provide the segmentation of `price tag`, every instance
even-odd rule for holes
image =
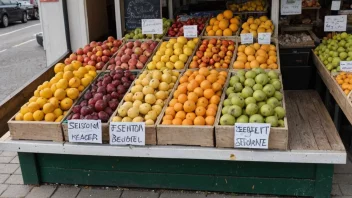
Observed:
[[[94,143],[102,143],[102,133],[101,120],[68,120],[68,130],[69,142]]]
[[[261,44],[270,44],[271,42],[271,33],[258,33],[258,43]]]
[[[197,25],[186,25],[184,26],[183,27],[184,33],[184,37],[189,38],[194,38],[198,36],[197,31]]]
[[[163,24],[162,19],[142,19],[142,34],[163,34]]]
[[[270,124],[264,123],[237,123],[235,124],[234,133],[235,133],[234,137],[234,147],[237,148],[251,148],[264,149],[268,149],[270,130]]]
[[[246,34],[242,34],[240,35],[241,39],[241,44],[252,44],[253,42],[253,34],[251,33],[244,33]]]
[[[297,15],[302,13],[302,0],[281,0],[281,15]]]
[[[325,32],[342,31],[346,31],[347,21],[347,15],[338,15],[334,16],[325,16],[324,29]]]
[[[352,72],[352,61],[340,61],[340,70],[346,72]]]
[[[110,136],[110,144],[113,145],[145,145],[145,123],[143,122],[111,122],[110,124],[110,128],[109,132]]]
[[[340,0],[336,1],[333,0],[331,6],[331,10],[340,10],[341,1]]]

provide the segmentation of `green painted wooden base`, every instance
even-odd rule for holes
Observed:
[[[175,189],[213,191],[244,193],[301,196],[310,196],[322,198],[330,196],[332,181],[333,169],[333,165],[317,164],[268,163],[264,162],[215,161],[209,160],[195,160],[173,159],[116,157],[88,156],[49,154],[19,153],[19,156],[23,177],[25,184],[56,183],[86,185],[95,185],[129,187]]]

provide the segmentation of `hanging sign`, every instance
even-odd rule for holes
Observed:
[[[340,61],[340,70],[346,72],[352,72],[352,61]]]
[[[142,19],[142,34],[163,34],[163,24],[162,19]]]
[[[325,16],[324,27],[324,32],[344,31],[346,31],[347,21],[347,15],[338,15],[334,16]]]
[[[334,11],[340,10],[341,0],[336,1],[336,0],[335,1],[333,0],[331,6],[331,10],[336,10]]]
[[[271,42],[271,33],[258,33],[258,43],[261,44],[270,44]]]
[[[281,0],[281,15],[298,15],[302,13],[302,0]]]
[[[253,42],[253,34],[251,33],[245,33],[240,35],[241,39],[241,44],[252,44]]]
[[[68,120],[68,130],[69,142],[94,143],[102,143],[102,133],[101,120]]]
[[[189,38],[194,38],[198,36],[197,31],[197,25],[186,25],[184,26],[183,27],[184,33],[184,37]]]
[[[142,26],[141,23],[141,19],[158,19],[162,18],[162,2],[159,0],[147,0],[149,1],[143,0],[123,0],[119,2],[122,3],[124,11],[124,16],[123,14],[124,19],[125,29],[128,30],[133,30]]]
[[[265,123],[235,123],[234,132],[234,147],[237,148],[251,148],[264,149],[268,149],[270,130],[270,126],[272,125]]]
[[[145,123],[143,122],[111,122],[109,127],[110,143],[112,145],[145,145]]]

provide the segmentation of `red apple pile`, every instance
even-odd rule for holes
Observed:
[[[68,117],[68,119],[87,119],[97,120],[99,119],[103,122],[108,122],[110,117],[116,109],[118,105],[120,100],[122,100],[136,76],[130,72],[132,71],[119,69],[117,70],[113,70],[106,74],[98,78],[92,85],[90,89],[84,94],[83,99],[79,104],[75,105],[72,109],[72,113]]]
[[[184,36],[183,26],[186,25],[197,25],[197,31],[198,35],[200,35],[205,26],[206,20],[207,22],[207,17],[201,17],[199,18],[191,18],[186,21],[180,21],[180,19],[179,19],[168,29],[167,36],[171,37],[175,37]]]
[[[104,66],[109,60],[111,56],[117,52],[122,42],[121,40],[117,40],[113,37],[109,35],[108,39],[103,42],[99,42],[93,41],[89,44],[85,46],[83,47],[85,48],[79,48],[76,52],[71,54],[69,57],[65,59],[65,64],[69,64],[73,61],[76,60],[82,62],[84,66],[86,65],[90,65],[95,66],[97,70],[102,70]]]
[[[144,66],[148,59],[152,54],[154,50],[158,44],[158,42],[150,40],[143,42],[136,40],[137,41],[132,41],[128,42],[123,46],[121,48],[114,59],[111,59],[109,62],[108,70],[128,69],[130,70],[139,69],[143,69]]]

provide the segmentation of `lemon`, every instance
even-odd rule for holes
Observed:
[[[40,91],[40,96],[49,99],[47,98],[51,98],[53,94],[51,89],[49,88],[44,88],[44,89]]]
[[[91,70],[87,73],[94,78],[98,75],[97,74],[96,71],[93,71]]]
[[[36,101],[38,98],[39,97],[33,96],[29,99],[29,102],[36,102]]]
[[[52,93],[56,93],[55,92],[57,89],[56,84],[57,83],[53,84],[50,88],[52,92]]]
[[[26,121],[33,121],[34,120],[33,117],[33,113],[29,112],[27,113],[23,116],[23,120]]]
[[[65,64],[61,63],[57,63],[54,68],[54,72],[56,73],[61,72],[64,70]]]
[[[62,115],[63,115],[63,111],[59,108],[57,108],[52,112],[54,113],[56,117],[58,117]]]
[[[63,74],[63,72],[60,72],[56,74],[55,77],[55,78],[60,79],[64,78],[63,77],[64,72]]]
[[[66,96],[66,91],[65,90],[60,88],[61,89],[57,89],[54,94],[54,97],[58,99],[59,100],[61,100],[65,98]]]
[[[69,81],[73,76],[74,78],[74,75],[72,71],[66,71],[65,73],[64,71],[63,78],[64,79],[65,79]]]
[[[39,97],[40,97],[40,91],[39,90],[35,90],[34,92],[34,96]]]
[[[82,85],[81,84],[78,88],[78,89],[81,93],[83,91],[85,87]]]
[[[81,82],[84,87],[87,87],[90,83],[92,79],[88,78],[83,78],[82,77]]]
[[[55,121],[56,122],[61,122],[63,118],[63,115],[59,116],[58,116]]]
[[[50,81],[49,81],[52,85],[58,82],[60,80],[58,78],[54,76],[53,79],[52,77]]]
[[[36,101],[37,105],[38,103],[41,109],[44,105],[45,104],[47,103],[47,99],[43,97],[39,97]]]
[[[69,86],[72,88],[78,88],[79,87],[81,83],[79,78],[75,77],[74,77],[70,79],[69,82]]]
[[[67,98],[63,99],[60,103],[60,106],[62,110],[69,110],[71,107],[73,103],[73,100],[69,98]]]
[[[74,67],[70,64],[68,66],[67,64],[64,68],[64,72],[69,71],[74,71]]]
[[[84,67],[80,67],[79,69],[78,67],[78,72],[83,73],[81,74],[85,74],[88,73],[88,69]]]
[[[54,105],[50,103],[46,103],[45,105],[44,103],[43,110],[43,111],[45,114],[52,113],[55,109]]]
[[[38,110],[34,112],[33,115],[33,119],[36,121],[42,121],[44,118],[44,113],[42,111]]]
[[[59,100],[57,98],[53,97],[49,99],[48,102],[52,104],[54,107],[54,108],[58,108],[59,106]]]
[[[86,65],[85,67],[90,71],[96,71],[96,68],[94,66],[90,65]]]
[[[178,41],[174,38],[173,38],[168,41],[168,42],[172,44],[174,44]]]
[[[78,98],[79,94],[79,93],[78,89],[74,88],[70,88],[66,90],[66,93],[69,98],[73,100],[77,98]]]
[[[66,89],[68,85],[68,80],[64,79],[60,79],[56,84],[56,87],[59,89]]]
[[[20,110],[20,112],[23,116],[24,115],[29,112],[30,112],[30,108],[29,110],[28,106],[22,106]]]
[[[42,84],[43,88],[50,88],[51,87],[51,83],[48,81],[46,81]]]
[[[83,64],[79,61],[72,61],[71,64],[74,69],[74,70],[78,70],[82,65]]]
[[[15,120],[17,121],[21,121],[25,118],[24,117],[22,113],[17,113],[15,117]]]
[[[28,106],[29,111],[33,113],[34,111],[35,113],[35,111],[40,109],[40,105],[39,104],[35,102],[31,102]]]
[[[80,72],[76,71],[73,72],[74,76],[75,77],[76,77],[80,79],[83,78],[84,74]]]
[[[50,122],[54,122],[56,118],[54,114],[53,113],[49,113],[45,115],[45,121]]]

